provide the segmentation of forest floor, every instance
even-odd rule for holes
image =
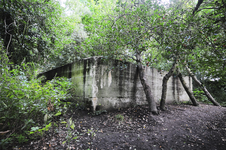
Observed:
[[[77,110],[67,116],[63,116],[65,120],[71,118],[74,122],[75,126],[74,130],[71,130],[71,139],[76,136],[78,138],[73,140],[69,143],[62,144],[66,137],[70,133],[63,123],[55,129],[57,131],[53,134],[47,133],[43,139],[31,142],[25,145],[18,145],[18,147],[13,149],[32,149],[43,150],[47,149],[62,150],[68,147],[69,149],[90,150],[105,150],[109,149],[122,150],[130,149],[143,150],[186,150],[190,149],[195,150],[226,150],[226,107],[218,107],[201,103],[199,107],[183,104],[179,105],[168,105],[168,110],[164,111],[161,111],[159,115],[153,115],[149,112],[147,106],[139,106],[121,109],[122,110],[116,110],[101,114],[96,116],[87,111]]]

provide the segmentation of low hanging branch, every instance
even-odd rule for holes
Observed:
[[[187,71],[194,81],[198,82],[197,83],[201,88],[204,92],[208,99],[216,106],[220,106],[220,105],[212,96],[208,91],[205,86],[201,83],[191,71],[186,64],[185,67]]]
[[[169,79],[172,75],[175,69],[175,67],[177,63],[177,58],[176,58],[173,64],[173,65],[168,73],[164,76],[162,86],[162,94],[160,104],[160,109],[164,111],[165,109],[165,103],[167,91],[167,83]]]
[[[193,94],[189,87],[187,85],[183,78],[182,74],[179,72],[178,76],[182,84],[190,99],[194,106],[198,106],[199,105],[197,101],[196,100],[196,99]]]

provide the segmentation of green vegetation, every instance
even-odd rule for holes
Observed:
[[[115,118],[119,121],[123,121],[124,120],[124,116],[120,114],[116,115]]]
[[[63,141],[62,145],[63,144],[67,143],[68,150],[70,146],[70,141],[74,139],[77,139],[78,137],[79,136],[73,137],[72,136],[72,130],[74,130],[75,126],[71,118],[67,120],[69,121],[65,122],[66,121],[60,123],[66,123],[67,131],[66,141]]]
[[[193,91],[194,95],[197,99],[198,100],[201,102],[208,103],[209,103],[208,100],[204,94],[204,92],[203,91],[198,89],[194,89]]]
[[[194,78],[197,77],[200,82],[194,83],[194,94],[197,99],[203,102],[209,102],[210,98],[206,98],[209,92],[221,105],[226,105],[225,94],[226,84],[226,71],[225,67],[226,63],[226,9],[224,0],[210,0],[205,3],[199,0],[197,4],[193,1],[177,0],[170,0],[169,4],[165,5],[159,0],[136,1],[110,0],[67,0],[64,7],[56,0],[2,0],[0,4],[0,93],[0,128],[1,138],[0,145],[5,149],[11,143],[23,143],[31,139],[44,136],[49,129],[57,125],[55,118],[66,112],[70,104],[59,101],[63,99],[71,98],[71,94],[78,92],[75,88],[71,88],[71,83],[68,79],[62,78],[56,78],[45,83],[41,82],[42,78],[37,79],[35,75],[50,69],[85,57],[96,56],[104,56],[106,59],[111,58],[136,63],[139,69],[139,74],[141,82],[145,90],[150,109],[153,112],[158,113],[150,91],[143,75],[142,65],[158,68],[159,71],[164,70],[169,72],[171,67],[174,75],[190,75]],[[123,116],[118,115],[116,119],[123,120]],[[98,111],[93,114],[98,115],[103,111]],[[73,123],[69,121],[68,128],[70,128]],[[70,137],[70,131],[67,137]]]
[[[68,106],[60,101],[60,99],[64,99],[70,96],[68,91],[69,91],[71,84],[68,79],[64,78],[56,78],[43,84],[41,83],[41,79],[36,79],[37,71],[34,63],[21,63],[21,65],[12,66],[7,57],[5,52],[1,50],[0,60],[1,64],[0,68],[1,72],[0,79],[0,93],[1,97],[0,106],[0,111],[1,115],[0,120],[1,126],[1,130],[11,132],[6,137],[7,138],[1,140],[1,146],[14,142],[22,143],[28,141],[29,138],[35,138],[31,136],[29,131],[38,131],[39,135],[43,136],[45,131],[47,131],[51,124],[52,123],[48,124],[52,119],[55,114],[60,114],[66,112]],[[13,67],[12,70],[8,68]]]

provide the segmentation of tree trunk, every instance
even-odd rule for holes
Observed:
[[[140,62],[138,65],[138,69],[140,80],[144,90],[146,96],[147,102],[148,100],[149,109],[152,113],[153,114],[157,115],[158,113],[158,112],[154,98],[152,94],[150,86],[148,85],[146,80],[145,77],[144,71],[142,66]]]
[[[212,96],[208,91],[205,86],[201,83],[191,71],[188,67],[189,66],[185,65],[187,71],[194,81],[196,81],[201,88],[204,92],[208,99],[216,106],[220,106],[220,105]]]
[[[167,83],[169,79],[172,75],[175,69],[176,64],[177,60],[175,58],[175,60],[172,67],[171,68],[168,73],[164,76],[162,84],[162,94],[160,104],[160,109],[164,111],[165,109],[165,103],[167,91]]]
[[[181,73],[179,72],[178,76],[184,88],[188,95],[194,106],[198,106],[199,105],[196,100],[192,92],[185,82],[183,78]]]

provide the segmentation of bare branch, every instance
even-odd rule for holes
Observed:
[[[9,130],[5,131],[0,131],[0,134],[5,134],[11,131]]]
[[[7,55],[8,53],[9,46],[11,42],[12,36],[11,34],[7,32],[7,28],[8,29],[11,24],[12,26],[12,23],[11,23],[7,26],[6,22],[6,18],[4,19],[5,27],[5,33],[10,35],[10,39],[7,45],[6,52]]]

